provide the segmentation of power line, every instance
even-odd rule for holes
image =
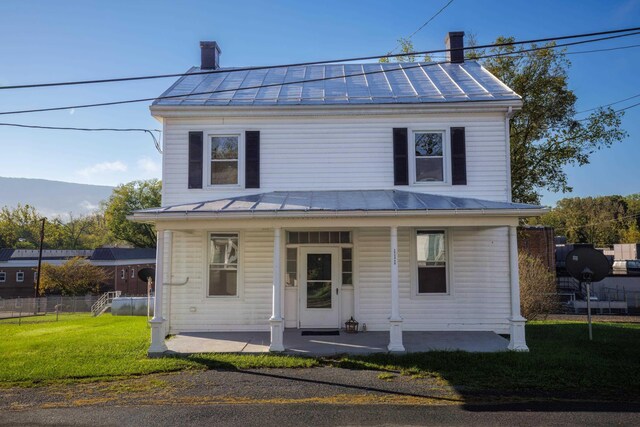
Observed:
[[[633,99],[640,97],[640,94],[637,94],[630,97],[620,100],[606,104],[596,107],[580,111],[575,114],[581,114],[587,112],[592,111],[609,106],[610,106],[624,102]]]
[[[441,13],[449,6],[453,3],[454,0],[449,0],[447,4],[446,4],[439,10],[433,15],[424,23],[416,30],[410,35],[405,39],[410,40],[413,36],[419,32],[424,28]],[[389,52],[392,53],[394,52],[403,44],[399,43]]]
[[[142,132],[161,132],[161,130],[155,129],[133,128],[90,128],[68,127],[47,126],[31,125],[20,124],[10,123],[0,123],[0,126],[8,126],[26,128],[61,130],[89,131],[103,131],[126,132],[133,132],[137,131]]]
[[[371,60],[390,57],[399,57],[409,55],[428,55],[440,53],[446,53],[452,51],[480,49],[530,44],[579,38],[593,37],[605,35],[626,33],[638,31],[640,27],[633,27],[624,29],[569,35],[500,43],[489,44],[474,46],[468,46],[457,49],[443,49],[419,51],[397,54],[388,54],[347,58],[295,63],[267,66],[240,67],[236,68],[179,73],[138,76],[104,79],[99,79],[59,82],[28,84],[5,86],[0,86],[0,90],[20,89],[44,87],[79,85],[155,79],[211,74],[236,72],[249,71],[312,65],[318,65],[335,63]]]
[[[252,90],[271,87],[278,87],[297,84],[348,78],[397,71],[401,71],[414,68],[434,66],[448,63],[451,61],[439,61],[441,62],[421,63],[404,66],[397,64],[399,68],[391,69],[383,69],[373,71],[310,79],[243,87],[210,91],[198,92],[188,94],[160,96],[155,97],[97,103],[76,105],[59,107],[54,107],[0,112],[0,115],[33,113],[85,108],[101,107],[153,101],[163,99],[187,98],[192,96],[209,95],[220,93],[233,92],[247,90]],[[516,52],[507,52],[485,55],[476,58],[480,59],[515,55],[523,53],[549,49],[553,49],[570,46],[636,35],[640,34],[640,31],[631,33],[598,38],[571,42],[552,46],[544,46],[522,49]],[[498,44],[494,46],[501,46],[506,44]]]
[[[615,113],[625,111],[635,107],[640,106],[640,103],[636,103],[636,104],[631,105],[627,107],[622,108],[614,111],[617,112]]]
[[[582,51],[567,52],[564,54],[571,55],[582,54],[593,53],[611,51],[627,49],[640,47],[640,44],[635,44],[633,45],[621,46],[609,48],[596,49],[592,50]]]
[[[91,128],[69,127],[47,126],[10,123],[0,123],[1,126],[36,129],[53,130],[83,131],[92,132],[100,132],[104,131],[113,132],[143,132],[149,134],[153,139],[156,150],[160,153],[162,153],[161,145],[159,141],[156,137],[153,132],[162,133],[162,131],[155,129],[133,128]]]
[[[614,113],[618,113],[621,112],[640,106],[640,102],[639,102],[626,107],[615,110],[614,109]],[[620,101],[609,104],[602,105],[589,110],[585,110],[585,111],[589,111],[596,110],[602,108],[621,102],[625,101],[623,100],[624,101]],[[578,121],[586,121],[590,119],[589,117],[586,117],[581,119],[575,120]],[[640,96],[640,95],[637,95],[626,100],[631,99]]]

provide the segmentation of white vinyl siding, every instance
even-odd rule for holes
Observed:
[[[510,309],[508,238],[508,227],[476,228],[447,228],[450,269],[449,285],[450,291],[447,295],[415,295],[412,290],[411,255],[412,235],[416,228],[400,227],[398,232],[400,309],[404,330],[467,330],[508,332]],[[207,249],[209,232],[204,230],[174,231],[173,236],[172,280],[178,282],[190,279],[185,286],[165,286],[165,317],[169,319],[171,333],[181,332],[247,330],[268,331],[272,305],[273,229],[247,229],[240,230],[242,267],[238,274],[242,297],[233,299],[207,298]],[[358,228],[353,250],[353,272],[355,293],[349,292],[350,287],[343,287],[341,293],[343,316],[355,307],[354,317],[369,330],[387,331],[389,327],[390,305],[390,235],[388,227]],[[295,313],[297,298],[284,304],[284,312]],[[283,287],[292,297],[297,288]],[[286,254],[283,241],[282,257]],[[291,311],[287,304],[294,304]],[[288,328],[296,324],[288,322]],[[296,321],[286,317],[285,321]],[[285,263],[283,259],[283,279]]]
[[[240,249],[241,269],[238,273],[238,289],[242,291],[238,298],[210,298],[206,296],[208,292],[207,275],[208,264],[207,260],[209,232],[194,231],[182,232],[177,231],[173,233],[172,268],[172,275],[176,281],[183,281],[187,276],[189,280],[186,285],[165,287],[165,300],[172,300],[164,306],[168,316],[172,333],[180,331],[268,330],[272,307],[272,276],[273,230],[247,230],[240,233]]]
[[[449,229],[452,244],[450,250],[450,294],[413,297],[410,266],[411,234],[415,230],[408,228],[398,228],[399,262],[400,314],[403,319],[403,330],[468,330],[493,331],[504,333],[508,331],[510,311],[510,298],[507,227],[490,228],[459,228]],[[357,253],[359,269],[359,312],[355,314],[358,321],[367,324],[368,330],[388,330],[390,310],[390,267],[389,252],[390,238],[388,228],[359,229]]]
[[[164,122],[163,206],[273,191],[363,189],[394,189],[502,201],[508,201],[507,151],[504,113],[447,114],[435,113],[422,115],[351,117],[285,117],[253,118],[249,117],[169,118]],[[408,127],[411,144],[414,131],[455,127],[465,127],[468,184],[453,186],[447,182],[393,187],[392,131],[393,127]],[[260,158],[260,189],[246,189],[239,187],[212,187],[188,190],[188,132],[195,130],[204,131],[205,135],[230,134],[242,135],[247,129],[260,130],[261,139]],[[445,158],[445,169],[449,169],[449,159]]]

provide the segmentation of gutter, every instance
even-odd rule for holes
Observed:
[[[362,104],[310,105],[303,104],[287,105],[274,105],[218,106],[214,105],[204,106],[171,106],[153,105],[149,107],[153,117],[169,117],[173,118],[188,117],[209,117],[238,116],[236,115],[261,117],[284,116],[335,115],[372,115],[405,114],[466,112],[502,112],[522,109],[522,99],[511,99],[509,100],[486,100],[451,102],[416,103],[394,104]]]
[[[400,217],[423,216],[452,216],[477,217],[481,216],[508,217],[532,217],[541,215],[549,212],[549,208],[517,208],[515,209],[492,209],[470,210],[461,209],[447,210],[397,210],[375,211],[260,211],[238,212],[173,212],[142,212],[127,216],[130,221],[140,222],[177,219],[191,220],[212,219],[240,219],[263,218],[333,218],[364,217]]]

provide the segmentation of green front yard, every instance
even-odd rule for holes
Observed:
[[[116,317],[105,315],[95,318],[84,315],[64,315],[57,323],[52,316],[24,319],[19,326],[16,320],[0,321],[0,386],[25,385],[79,379],[102,379],[190,369],[242,369],[268,367],[293,368],[321,366],[332,366],[349,369],[369,369],[380,370],[384,380],[393,380],[394,375],[406,375],[418,378],[432,378],[458,387],[463,393],[522,394],[546,397],[614,398],[637,400],[640,394],[640,324],[600,323],[594,325],[594,342],[588,342],[585,323],[576,322],[534,322],[526,327],[531,353],[494,353],[436,352],[395,356],[383,354],[368,356],[349,356],[319,359],[268,354],[263,355],[208,354],[182,358],[167,357],[158,359],[146,358],[149,336],[145,317]]]

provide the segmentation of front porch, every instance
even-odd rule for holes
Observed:
[[[340,331],[340,335],[302,335],[300,329],[285,329],[283,336],[285,350],[285,354],[316,356],[328,356],[342,354],[368,354],[388,352],[389,332],[370,331],[351,334]],[[204,332],[202,333],[181,333],[166,341],[168,352],[182,354],[205,353],[269,353],[270,339],[270,332]],[[509,341],[501,336],[489,331],[485,332],[477,331],[403,331],[404,348],[408,352],[447,351],[492,352],[508,350]]]
[[[510,333],[509,350],[527,351],[519,294],[516,229],[520,216],[544,211],[535,206],[387,190],[373,191],[275,192],[136,212],[136,219],[156,222],[158,241],[157,277],[156,312],[152,322],[152,344],[148,353],[157,354],[174,349],[164,344],[166,334],[207,333],[180,336],[171,346],[191,337],[189,348],[203,346],[213,352],[299,352],[313,354],[396,352],[439,350],[498,351],[504,349],[499,334]],[[353,316],[367,334],[312,337],[299,335],[300,329],[340,328]],[[498,340],[494,348],[481,338],[485,331]],[[246,331],[264,331],[257,335]]]

